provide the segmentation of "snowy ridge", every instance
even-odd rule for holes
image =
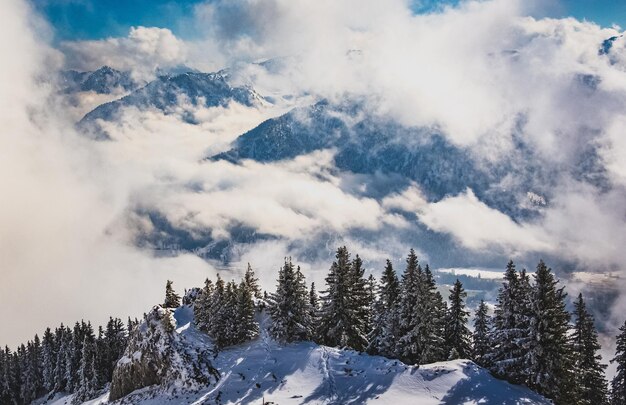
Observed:
[[[468,360],[447,361],[421,366],[408,366],[399,361],[377,356],[372,356],[350,350],[337,349],[306,342],[285,345],[277,344],[267,333],[268,317],[263,314],[259,316],[261,336],[251,342],[223,350],[211,361],[218,370],[221,376],[218,382],[196,391],[174,390],[163,392],[157,386],[135,391],[126,397],[111,403],[128,404],[263,404],[342,404],[363,404],[367,403],[403,405],[424,404],[550,404],[551,402],[523,387],[513,385],[494,378],[485,370]],[[207,337],[193,326],[191,311],[187,306],[176,311],[177,332],[185,337],[185,341],[195,349],[206,351],[211,345]],[[108,391],[98,398],[85,404],[107,404],[109,395]],[[70,395],[52,403],[58,405],[72,403]]]

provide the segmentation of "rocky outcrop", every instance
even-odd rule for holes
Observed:
[[[219,379],[219,375],[209,360],[210,352],[185,341],[185,337],[175,331],[176,323],[171,309],[155,306],[145,317],[143,321],[132,331],[127,348],[124,355],[118,362],[114,371],[111,386],[109,399],[113,401],[121,398],[138,389],[153,386],[155,392],[160,392],[178,388],[190,390],[208,385]]]

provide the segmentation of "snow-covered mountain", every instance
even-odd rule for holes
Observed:
[[[172,360],[162,382],[149,385],[120,397],[117,401],[109,402],[111,392],[107,391],[98,398],[84,404],[126,403],[139,404],[344,404],[392,404],[396,405],[461,404],[537,405],[552,403],[528,389],[496,379],[487,371],[468,360],[457,360],[418,366],[408,366],[399,361],[352,351],[327,347],[308,342],[281,345],[269,337],[267,330],[269,320],[264,314],[260,315],[260,336],[251,342],[225,349],[213,356],[213,345],[209,338],[194,327],[192,311],[189,307],[181,307],[173,314],[176,319],[176,328],[171,338],[164,337],[163,322],[157,322],[145,338],[159,344],[131,344],[126,356],[120,360],[117,367],[140,363],[140,359],[154,359],[153,348],[160,348],[160,355]],[[205,363],[212,365],[202,373],[198,373],[198,359],[188,354],[203,353]],[[70,404],[73,398],[69,396],[55,399],[53,405]],[[205,377],[206,384],[198,383],[200,375]],[[145,320],[141,327],[148,331]]]
[[[112,68],[108,66],[104,66],[94,71],[80,72],[72,70],[61,72],[61,85],[64,92],[69,93],[88,91],[92,91],[99,94],[110,94],[120,90],[125,91],[130,91],[137,88],[138,84],[131,76],[130,72],[123,72]]]
[[[246,86],[234,86],[229,83],[227,72],[208,73],[186,72],[181,74],[160,76],[146,85],[117,100],[99,106],[85,115],[79,123],[80,127],[98,138],[107,138],[106,134],[102,133],[97,123],[98,120],[113,121],[118,118],[119,112],[124,108],[133,107],[139,110],[156,109],[168,114],[176,112],[187,122],[192,123],[196,122],[192,110],[199,107],[206,107],[227,106],[231,101],[247,106],[251,106],[262,101],[262,97],[251,88]]]

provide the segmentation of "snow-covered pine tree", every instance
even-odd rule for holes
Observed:
[[[0,348],[0,403],[7,404],[11,403],[11,394],[8,383],[7,377],[10,358],[10,353],[7,348],[6,350]]]
[[[606,404],[608,400],[607,390],[607,382],[604,376],[604,373],[607,366],[600,363],[601,357],[597,352],[602,348],[598,342],[598,335],[594,323],[594,318],[587,310],[582,294],[579,294],[577,299],[574,303],[574,312],[573,314],[575,319],[570,340],[574,356],[574,371],[576,399],[576,404],[581,405],[602,405]]]
[[[228,319],[229,314],[227,306],[228,304],[228,300],[226,294],[226,284],[218,273],[215,285],[215,289],[209,310],[209,322],[207,326],[208,335],[213,338],[218,348],[225,346],[227,342],[226,343],[225,333],[228,327],[229,320]]]
[[[400,291],[400,286],[397,275],[390,260],[387,260],[385,268],[381,277],[377,292],[378,298],[374,306],[373,327],[370,333],[369,338],[370,343],[367,349],[369,353],[382,355],[388,357],[395,357],[395,342],[398,334],[397,303],[399,299]]]
[[[57,347],[57,342],[55,342],[55,337],[50,328],[47,328],[43,334],[42,343],[42,369],[43,387],[46,392],[51,392],[54,390],[55,382],[55,372],[58,348]]]
[[[368,348],[369,346],[369,336],[373,330],[374,324],[374,318],[377,295],[378,285],[376,279],[371,273],[366,280],[367,302],[367,309],[365,319],[365,330],[367,334],[368,338]]]
[[[616,338],[616,352],[615,356],[611,361],[611,363],[616,363],[617,366],[615,375],[611,383],[611,405],[621,405],[626,404],[626,322],[625,322],[619,329],[620,332]]]
[[[312,282],[310,287],[309,294],[309,303],[311,314],[312,325],[316,325],[318,320],[319,314],[319,297],[316,290],[315,284],[316,283]],[[313,333],[312,339],[315,340],[316,336],[314,328],[313,327],[312,335]]]
[[[254,285],[250,284],[248,280],[244,278],[241,282],[237,291],[237,314],[236,325],[237,331],[235,343],[241,343],[252,339],[259,334],[259,326],[254,317],[255,313],[255,308],[253,299],[255,292],[261,290],[255,289]]]
[[[467,326],[469,311],[466,310],[465,301],[467,294],[463,288],[462,283],[457,279],[450,290],[449,300],[450,304],[446,315],[445,338],[445,345],[448,359],[451,360],[458,358],[470,358],[471,352],[471,333]]]
[[[490,320],[488,313],[488,308],[483,299],[476,310],[474,320],[474,329],[472,337],[473,345],[473,360],[478,364],[484,367],[488,367],[484,357],[489,350]]]
[[[420,364],[423,349],[422,342],[423,335],[420,329],[422,320],[422,293],[423,289],[422,282],[422,270],[414,250],[411,249],[406,260],[407,265],[402,277],[398,309],[398,317],[399,333],[395,350],[397,356],[404,362],[408,364]]]
[[[122,319],[110,317],[105,329],[104,334],[103,342],[106,349],[106,354],[101,377],[107,382],[111,381],[114,368],[118,360],[123,356],[128,340],[128,335]]]
[[[176,294],[173,288],[173,282],[167,279],[166,285],[164,305],[165,308],[176,308],[180,306],[181,300],[180,295]]]
[[[528,376],[526,383],[530,388],[551,399],[557,404],[569,404],[573,402],[570,396],[574,391],[572,386],[574,379],[572,373],[573,363],[572,359],[573,355],[568,342],[568,335],[570,315],[565,308],[565,293],[563,287],[557,287],[558,283],[551,270],[541,260],[534,275],[535,281],[532,292],[532,316],[528,332],[528,336],[523,374]]]
[[[445,346],[445,321],[447,308],[442,296],[437,290],[436,283],[433,275],[428,265],[426,265],[420,277],[421,279],[420,286],[422,298],[422,302],[419,309],[421,322],[420,330],[421,330],[420,336],[422,349],[421,358],[421,363],[426,364],[446,359]]]
[[[11,352],[8,347],[5,348],[6,362],[5,376],[6,392],[8,401],[5,403],[17,405],[21,403],[21,387],[22,381],[21,376],[22,372],[20,366],[20,359],[17,351]]]
[[[71,331],[61,323],[60,327],[55,330],[55,339],[58,348],[56,362],[55,361],[54,380],[54,392],[63,392],[67,390],[67,362],[70,357],[69,353],[71,345]]]
[[[99,388],[99,379],[96,364],[97,357],[96,344],[96,339],[91,324],[88,323],[83,332],[83,336],[82,349],[78,374],[78,380],[73,401],[74,404],[78,404],[93,398],[97,395]]]
[[[66,353],[66,391],[73,394],[78,388],[80,384],[79,381],[79,371],[82,352],[82,347],[86,326],[84,322],[79,323],[77,321],[71,334],[71,343],[69,349]]]
[[[276,292],[271,294],[268,298],[269,303],[268,310],[272,321],[269,331],[274,338],[282,342],[288,343],[296,341],[309,340],[313,338],[313,325],[311,314],[310,296],[307,290],[304,278],[299,268],[296,270],[290,258],[285,258],[285,262],[279,271]]]
[[[210,329],[210,324],[212,317],[211,310],[214,297],[215,288],[212,281],[207,278],[204,286],[200,292],[193,306],[194,316],[194,322],[199,329],[207,333]]]
[[[362,259],[357,254],[351,264],[346,289],[348,299],[345,303],[350,307],[348,313],[352,316],[345,330],[347,340],[345,345],[358,351],[363,351],[367,348],[368,344],[367,336],[369,332],[369,313],[371,304],[368,289],[367,281],[364,275],[365,271],[363,265]]]
[[[362,277],[362,267],[359,260],[354,262],[350,260],[348,249],[344,246],[337,249],[336,259],[333,263],[326,278],[327,289],[322,298],[322,307],[320,313],[319,337],[321,342],[329,346],[346,347],[362,350],[366,347],[367,339],[363,330],[363,313],[360,308],[364,304],[361,300],[353,299],[355,280]]]
[[[255,298],[260,299],[262,296],[258,278],[255,277],[255,274],[250,264],[248,262],[246,271],[244,275],[244,282],[247,287],[251,292],[254,299]]]
[[[520,305],[526,299],[520,296],[520,278],[514,263],[510,260],[507,265],[502,286],[499,291],[492,321],[492,329],[489,337],[490,345],[490,350],[484,357],[484,361],[488,364],[493,374],[500,378],[504,378],[513,383],[520,384],[526,382],[527,377],[525,361],[526,350],[519,341],[528,334],[526,322],[521,322],[523,316]]]
[[[41,367],[41,351],[40,340],[36,334],[34,341],[28,341],[26,347],[23,345],[20,346],[21,367],[22,373],[21,396],[23,403],[30,403],[43,394],[43,377]]]
[[[226,285],[224,296],[224,306],[218,315],[220,318],[224,327],[215,338],[218,347],[220,348],[232,345],[237,341],[238,328],[237,321],[238,315],[237,311],[238,309],[237,305],[238,287],[234,280],[230,280]]]

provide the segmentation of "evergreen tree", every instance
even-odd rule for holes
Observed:
[[[366,280],[366,303],[365,320],[365,327],[364,329],[368,337],[368,348],[369,346],[369,337],[373,329],[374,325],[375,311],[377,296],[377,288],[378,290],[377,282],[374,276],[371,273]]]
[[[566,296],[562,288],[557,287],[558,282],[544,262],[540,261],[534,276],[535,282],[532,292],[532,317],[530,323],[524,374],[528,376],[527,383],[530,388],[551,399],[557,404],[569,404],[573,402],[569,396],[573,391],[572,383],[574,379],[572,372],[572,352],[568,344],[569,314],[566,310],[564,301]]]
[[[179,308],[181,300],[180,296],[176,294],[173,288],[173,282],[167,279],[164,306],[166,308]]]
[[[84,328],[82,333],[83,337],[82,348],[78,373],[77,385],[75,389],[76,393],[73,400],[73,404],[81,403],[87,400],[92,399],[96,396],[100,387],[96,364],[97,359],[96,344],[96,339],[91,325],[88,323]]]
[[[229,346],[237,342],[238,328],[236,322],[238,318],[237,307],[238,285],[232,280],[226,284],[226,287],[224,297],[224,307],[220,310],[220,315],[224,328],[215,338],[220,348]]]
[[[55,339],[58,343],[58,348],[57,357],[54,374],[55,374],[55,381],[54,392],[65,392],[69,391],[67,377],[69,373],[68,369],[70,365],[68,362],[71,358],[70,352],[72,344],[71,337],[72,333],[70,329],[61,324],[61,325],[55,332]]]
[[[413,249],[411,249],[406,261],[407,265],[402,277],[401,288],[401,293],[399,298],[398,315],[399,334],[395,351],[398,357],[407,364],[420,364],[422,351],[422,331],[420,331],[422,310],[421,293],[422,270],[418,263],[417,257]]]
[[[364,276],[365,271],[363,265],[362,259],[357,254],[351,264],[346,289],[347,299],[346,303],[349,308],[347,313],[352,315],[349,327],[345,329],[346,337],[346,346],[362,352],[367,348],[368,344],[367,336],[369,332],[370,320],[370,310],[371,304],[367,281]]]
[[[86,327],[84,322],[80,323],[76,322],[72,332],[71,343],[69,350],[66,353],[66,391],[73,394],[78,388],[80,384],[79,381],[79,375],[80,363],[82,352],[82,346]]]
[[[215,289],[209,310],[210,315],[208,324],[207,325],[207,332],[214,340],[218,348],[224,347],[227,343],[227,340],[225,334],[229,327],[229,319],[228,321],[229,312],[227,306],[229,300],[226,293],[226,284],[218,273],[215,285]]]
[[[370,343],[368,347],[368,352],[372,354],[378,354],[389,357],[394,357],[395,353],[395,340],[398,333],[397,310],[397,303],[400,293],[400,287],[398,278],[390,260],[387,260],[378,288],[378,299],[374,306],[373,326],[369,338]]]
[[[483,299],[481,301],[475,313],[474,324],[474,329],[472,338],[473,342],[473,358],[476,363],[486,368],[485,356],[489,350],[490,320],[488,314],[488,308]]]
[[[244,277],[244,282],[247,287],[252,294],[253,298],[260,299],[262,296],[260,287],[258,282],[258,278],[255,277],[255,274],[249,262]]]
[[[525,360],[526,352],[522,340],[529,335],[528,326],[520,303],[526,302],[527,298],[521,296],[523,290],[520,286],[520,278],[513,262],[509,261],[506,268],[503,285],[499,291],[493,318],[493,327],[489,336],[490,344],[490,350],[484,357],[484,361],[489,365],[492,372],[497,376],[516,384],[526,383],[527,377]]]
[[[421,356],[421,363],[430,363],[446,359],[445,346],[445,323],[447,308],[442,296],[437,290],[436,284],[432,272],[427,264],[420,276],[421,284],[420,289],[422,296],[419,318],[421,323],[420,328],[420,336],[422,351]]]
[[[611,383],[611,405],[621,405],[626,404],[626,322],[625,322],[619,329],[620,332],[616,338],[616,352],[615,356],[611,361],[611,363],[616,363],[617,366],[615,375]]]
[[[448,359],[465,358],[469,358],[471,353],[471,333],[467,327],[469,313],[466,309],[464,300],[468,296],[463,288],[462,283],[457,279],[450,291],[449,299],[450,303],[446,319],[446,348],[448,352]]]
[[[314,281],[312,283],[309,292],[309,302],[312,325],[316,325],[319,317],[319,297],[316,290]],[[314,330],[312,333],[312,338],[314,341],[316,336]]]
[[[237,333],[235,341],[237,343],[241,343],[249,340],[258,335],[259,329],[259,324],[254,320],[255,310],[253,296],[255,292],[254,286],[247,279],[243,279],[237,291],[237,316],[236,321]]]
[[[11,353],[8,347],[0,351],[0,403],[5,404],[10,404],[14,403],[10,384],[11,360]]]
[[[574,371],[576,399],[576,404],[585,405],[602,405],[607,403],[607,382],[603,374],[607,366],[600,363],[601,357],[597,352],[602,348],[598,342],[598,335],[595,328],[593,316],[587,310],[581,293],[574,304],[574,315],[575,319],[573,331],[570,339],[574,355]]]
[[[210,324],[212,316],[211,312],[213,299],[214,299],[215,288],[212,281],[207,278],[204,286],[195,302],[193,307],[195,324],[201,331],[208,332],[210,328]]]
[[[112,379],[113,372],[118,360],[123,356],[128,340],[128,334],[121,319],[110,317],[103,334],[103,347],[100,353],[102,360],[101,376],[106,382],[110,382]]]
[[[365,282],[363,275],[362,263],[358,257],[354,261],[350,261],[350,254],[344,245],[337,250],[336,259],[333,263],[326,278],[327,289],[322,299],[322,307],[320,313],[320,319],[319,336],[322,343],[331,346],[352,348],[358,350],[364,350],[367,345],[367,337],[364,329],[364,312],[362,308],[365,303]]]
[[[307,290],[305,281],[299,267],[296,271],[290,259],[286,258],[283,267],[279,270],[279,274],[276,292],[269,296],[269,303],[268,310],[272,320],[272,323],[269,330],[272,336],[279,341],[288,343],[296,341],[309,340],[313,338],[313,324],[311,316],[312,309],[310,302],[310,295]]]
[[[47,328],[43,335],[42,344],[42,371],[43,387],[46,392],[53,392],[55,385],[55,372],[57,356],[57,343],[51,330]]]

